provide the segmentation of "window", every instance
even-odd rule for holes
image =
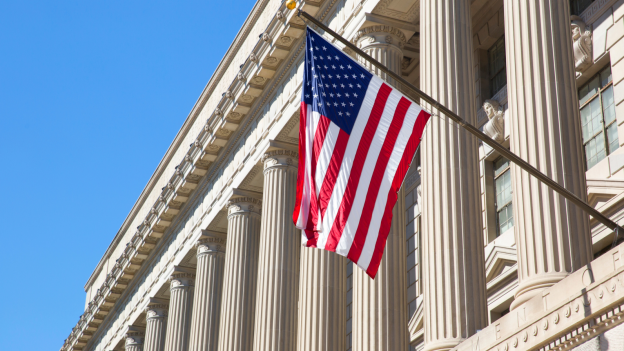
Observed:
[[[586,164],[588,170],[602,160],[608,155],[619,148],[619,142],[615,110],[611,72],[610,66],[595,76],[586,84],[579,89],[579,99],[581,114],[582,134]]]
[[[506,85],[505,48],[504,36],[494,44],[488,51],[489,74],[490,80],[490,89],[491,87],[490,96],[492,97],[501,89]]]
[[[496,229],[497,227],[496,235],[497,237],[513,226],[513,214],[512,197],[511,176],[509,160],[500,156],[498,159],[494,161],[494,179],[495,187]]]
[[[594,0],[571,0],[570,2],[570,6],[571,14],[574,15],[579,15],[592,4]]]
[[[352,312],[353,280],[353,264],[351,260],[347,260],[347,304],[346,319],[347,317],[346,326],[346,351],[352,351]]]

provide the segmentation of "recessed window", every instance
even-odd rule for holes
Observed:
[[[571,0],[570,3],[571,14],[574,15],[579,15],[586,9],[595,1],[593,0]]]
[[[587,169],[591,168],[611,153],[619,148],[619,142],[615,111],[614,98],[610,65],[594,77],[586,84],[579,89],[579,100],[581,113],[582,135]]]
[[[501,89],[506,85],[506,78],[505,45],[504,36],[494,44],[488,51],[489,74],[490,80],[490,85],[491,89],[490,94],[491,98],[493,96]]]
[[[494,161],[494,179],[496,195],[495,199],[497,229],[496,234],[497,237],[513,226],[513,214],[512,197],[511,176],[509,160],[500,156],[498,159]]]

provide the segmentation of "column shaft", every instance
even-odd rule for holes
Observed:
[[[528,0],[505,0],[504,7],[509,107],[511,112],[510,125],[511,151],[584,200],[587,196],[582,152],[579,105],[576,91],[570,20],[569,2],[555,0],[532,1]],[[529,299],[591,261],[592,255],[588,215],[512,163],[513,207],[519,267],[519,286],[512,309]]]
[[[301,235],[292,222],[292,213],[294,208],[297,173],[296,163],[298,155],[295,151],[281,150],[266,152],[263,158],[264,168],[263,208],[260,243],[260,254],[258,271],[257,308],[255,319],[254,344],[253,349],[257,351],[291,351],[296,348],[297,328],[297,304],[299,281],[299,270],[301,246]]]
[[[448,118],[434,109],[421,144],[422,185],[423,271],[425,350],[449,350],[487,325],[487,314],[483,235],[479,196],[479,165],[477,140]],[[477,108],[475,102],[473,52],[471,29],[470,2],[463,0],[422,0],[421,5],[421,75],[420,86],[423,91],[465,119],[468,123],[475,124]]]
[[[393,218],[385,249],[376,278],[372,279],[361,269],[354,267],[353,277],[352,328],[352,340],[353,350],[363,351],[367,350],[376,351],[407,350],[408,346],[408,330],[407,326],[408,318],[406,268],[405,200],[404,191],[400,190],[397,203],[393,209]],[[394,72],[400,74],[403,55],[401,48],[407,42],[404,34],[398,29],[383,25],[377,25],[359,30],[354,40],[365,52]],[[385,75],[373,68],[374,73],[386,79]],[[396,83],[389,78],[388,83],[396,87]],[[370,67],[368,63],[364,64]]]
[[[335,253],[314,248],[302,247],[301,258],[301,273],[299,295],[298,337],[297,350],[302,351],[329,351],[345,349],[346,325],[346,259]]]
[[[159,301],[151,301],[146,308],[146,317],[147,325],[145,334],[144,351],[162,351],[164,350],[168,311],[168,305]]]
[[[238,198],[230,201],[228,209],[228,244],[226,248],[225,263],[225,268],[222,297],[221,316],[219,331],[219,351],[225,351],[236,350],[247,351],[251,350],[253,341],[256,288],[260,231],[260,215],[261,201],[251,198]]]
[[[195,274],[187,271],[177,267],[170,279],[171,285],[171,293],[169,311],[168,324],[165,343],[165,351],[185,351],[188,349],[193,297],[194,293],[194,286]]]
[[[193,351],[216,350],[218,346],[218,339],[221,305],[225,256],[225,234],[212,233],[204,232],[204,234],[197,243],[197,275],[191,325],[190,344],[189,350]]]

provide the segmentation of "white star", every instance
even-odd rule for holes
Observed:
[[[334,103],[334,106],[337,107],[338,105],[338,103]]]
[[[308,94],[305,95],[307,99],[308,98],[311,96]]]
[[[350,97],[348,93],[345,93],[345,95],[348,99]]]
[[[321,76],[324,80],[325,76],[324,73],[323,75],[322,73]]]
[[[345,74],[344,77],[348,79],[349,77],[349,76]]]
[[[320,56],[320,59],[323,60],[323,58],[324,57]]]
[[[355,105],[351,102],[350,105],[352,107]]]
[[[331,60],[332,59],[331,56],[327,56],[328,60]]]
[[[328,101],[327,104],[326,102],[327,106],[331,106],[331,105]]]
[[[311,52],[313,52],[313,48],[311,46],[310,48]]]
[[[339,79],[340,79],[340,75],[336,75],[336,78]]]
[[[341,117],[343,113],[341,112],[338,113]]]
[[[313,96],[315,99],[319,97],[317,96],[319,95],[315,94]]]
[[[314,75],[313,77],[315,78],[315,79],[319,77],[315,74]]]
[[[332,69],[336,69],[336,66],[332,65]]]
[[[348,112],[345,113],[347,114],[345,115],[350,116],[350,113]]]
[[[356,87],[361,88],[361,85],[359,84],[356,85],[358,86]]]
[[[327,50],[325,46],[323,46],[323,50],[326,51]]]
[[[353,85],[351,84],[348,85],[350,86],[348,87],[353,88]]]
[[[340,104],[343,105],[341,106],[346,107],[346,104],[344,102]]]
[[[326,86],[324,87],[329,88],[329,85],[327,84],[324,85]]]
[[[313,38],[315,37],[310,36],[312,37],[310,37],[312,41],[316,40]]]
[[[323,105],[321,104],[323,103],[319,102],[316,104],[320,107]]]
[[[320,65],[315,66],[320,70],[321,69]]]
[[[317,57],[318,56],[313,56],[316,61]]]
[[[352,76],[354,79],[357,78],[357,77],[354,73]]]
[[[311,70],[314,71],[314,66],[311,66]]]
[[[310,84],[309,80],[307,83],[308,87]]]
[[[332,97],[333,99],[334,95],[333,93],[332,93],[330,93],[330,97]]]
[[[365,78],[365,75],[363,74],[359,75],[362,77],[360,78]]]
[[[319,50],[319,47],[317,46],[314,48],[317,50]]]
[[[328,66],[326,65],[323,66],[325,67],[323,68],[328,69]]]
[[[322,94],[325,98],[326,95],[327,94],[323,92]]]
[[[345,85],[344,84],[340,84],[341,87],[344,88],[345,88]]]
[[[355,93],[352,94],[357,98],[359,96]]]
[[[328,76],[330,79],[334,77],[330,74],[328,74]]]
[[[341,65],[339,66],[341,70],[345,69],[343,68],[345,67]]]
[[[339,56],[336,55],[335,58],[337,60],[339,60]]]
[[[332,84],[332,86],[334,89],[338,87],[337,86],[336,84]]]
[[[335,94],[338,95],[336,96],[340,98],[341,96],[339,93]]]
[[[350,69],[353,67],[349,65],[347,66],[349,70]]]

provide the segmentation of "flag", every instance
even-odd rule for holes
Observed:
[[[430,114],[338,49],[309,27],[306,33],[306,48],[300,117],[299,142],[299,161],[296,198],[293,220],[297,228],[301,229],[305,246],[332,251],[347,257],[374,278],[379,267],[390,228],[393,208],[397,200],[397,195],[415,153]]]

